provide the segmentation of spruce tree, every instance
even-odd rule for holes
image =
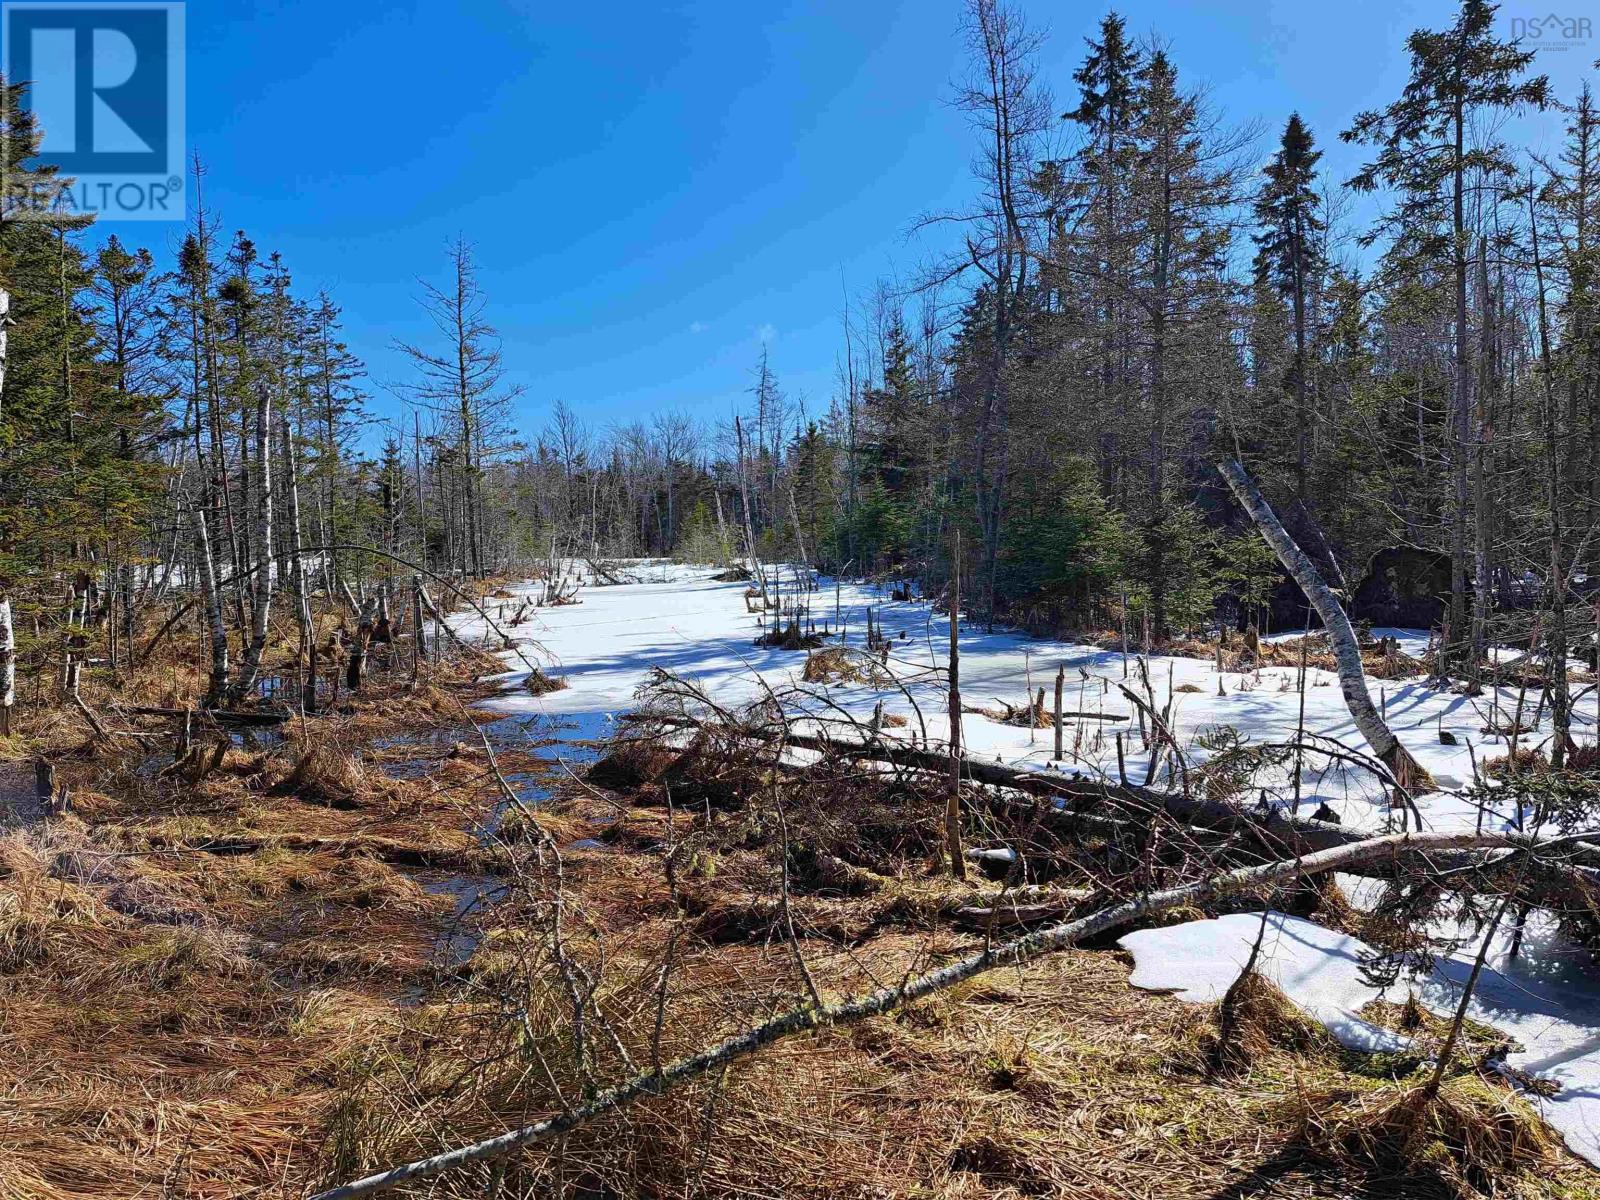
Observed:
[[[1360,113],[1342,136],[1345,141],[1375,146],[1378,154],[1349,181],[1357,190],[1372,191],[1384,184],[1398,192],[1400,200],[1379,227],[1390,232],[1400,254],[1448,258],[1453,296],[1453,378],[1447,447],[1452,485],[1449,546],[1452,563],[1450,624],[1456,650],[1464,645],[1468,603],[1469,527],[1474,506],[1470,485],[1474,369],[1468,295],[1475,234],[1468,221],[1469,191],[1507,186],[1517,173],[1509,148],[1495,139],[1475,143],[1471,134],[1499,114],[1549,103],[1547,77],[1525,77],[1535,52],[1496,38],[1493,26],[1497,6],[1482,0],[1463,0],[1455,22],[1443,31],[1416,30],[1408,40],[1411,74],[1399,98],[1383,109]]]

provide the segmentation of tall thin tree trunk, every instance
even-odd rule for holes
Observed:
[[[1465,220],[1464,102],[1457,98],[1453,120],[1454,133],[1452,194],[1455,343],[1455,377],[1453,381],[1449,430],[1453,492],[1450,549],[1452,563],[1450,629],[1458,641],[1467,628],[1469,515],[1471,511],[1471,490],[1468,455],[1471,416],[1470,335],[1468,324],[1468,261]],[[1461,63],[1457,60],[1457,83],[1459,97]]]
[[[760,592],[764,608],[769,604],[767,588],[757,553],[751,510],[746,459],[741,419],[735,414],[734,423],[739,464],[738,470],[749,565]]]
[[[230,671],[227,633],[222,613],[221,599],[218,593],[214,559],[203,502],[192,505],[190,512],[194,533],[203,607],[209,632],[212,661],[205,706],[212,707],[221,702],[227,692]]]
[[[13,322],[9,314],[11,299],[8,291],[0,286],[0,412],[3,412],[3,393],[6,374],[7,352],[7,329]]]
[[[731,545],[728,536],[722,503],[720,487],[713,486],[713,494],[717,524],[721,559],[717,565],[726,566],[731,556]]]
[[[1540,247],[1538,219],[1531,177],[1529,194],[1531,245],[1536,283],[1538,325],[1544,409],[1544,450],[1549,518],[1551,616],[1548,649],[1549,691],[1553,731],[1549,759],[1557,770],[1565,765],[1570,735],[1570,701],[1568,679],[1567,597],[1569,573],[1567,566],[1563,514],[1563,473],[1559,462],[1562,449],[1554,393],[1554,371],[1550,351],[1546,292]]]
[[[303,711],[311,712],[316,710],[315,677],[315,641],[309,594],[309,579],[304,557],[301,552],[301,522],[297,466],[292,433],[286,414],[280,416],[278,427],[281,466],[284,482],[286,532],[289,549],[289,568],[295,596],[299,630],[298,657],[302,670],[300,703]]]
[[[949,620],[949,669],[950,775],[945,818],[947,851],[951,861],[951,869],[957,879],[966,879],[966,868],[961,833],[960,788],[962,769],[961,707],[959,672],[959,639],[961,540],[958,530],[954,542]]]
[[[11,597],[7,594],[0,594],[0,735],[9,736],[12,731],[12,716],[15,699],[15,637]]]
[[[271,475],[271,425],[272,413],[270,388],[263,382],[259,385],[254,423],[256,491],[254,544],[256,559],[252,590],[251,635],[242,659],[240,674],[234,686],[233,696],[236,702],[245,698],[256,683],[269,634],[270,609],[277,578],[273,534],[273,493]]]

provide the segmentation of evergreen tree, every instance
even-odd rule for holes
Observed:
[[[1468,297],[1471,259],[1476,238],[1467,218],[1470,191],[1506,186],[1517,174],[1508,147],[1492,138],[1475,145],[1471,135],[1500,113],[1549,103],[1547,77],[1525,77],[1535,52],[1495,37],[1493,24],[1497,6],[1482,0],[1463,0],[1454,24],[1443,31],[1418,30],[1409,37],[1410,76],[1399,98],[1382,110],[1362,112],[1341,136],[1347,141],[1376,146],[1378,154],[1350,180],[1352,187],[1368,192],[1386,184],[1399,194],[1399,202],[1379,226],[1392,232],[1397,255],[1448,258],[1453,296],[1453,374],[1447,455],[1452,483],[1449,548],[1452,560],[1451,631],[1458,646],[1467,628],[1470,521],[1474,507],[1470,481],[1474,371]],[[1478,572],[1481,581],[1484,531],[1479,529]],[[1480,606],[1489,604],[1488,595],[1479,595]]]
[[[1255,199],[1254,213],[1262,228],[1256,237],[1257,251],[1255,262],[1257,278],[1287,300],[1291,308],[1293,353],[1284,384],[1295,414],[1295,441],[1293,466],[1294,496],[1302,508],[1310,503],[1309,480],[1313,412],[1310,394],[1309,306],[1322,266],[1319,237],[1326,227],[1318,214],[1318,198],[1314,190],[1316,165],[1322,153],[1314,149],[1312,136],[1297,114],[1291,115],[1283,132],[1281,146],[1264,172],[1265,180]]]

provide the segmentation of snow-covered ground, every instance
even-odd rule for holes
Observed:
[[[743,583],[715,583],[710,570],[656,562],[630,564],[631,585],[583,588],[579,605],[534,609],[514,631],[528,656],[567,680],[569,688],[536,698],[516,686],[526,673],[516,652],[505,652],[507,690],[489,703],[496,710],[582,717],[590,731],[631,708],[654,666],[693,680],[720,704],[731,706],[799,686],[805,653],[756,648],[760,617],[746,612]],[[1534,923],[1515,963],[1499,948],[1479,986],[1473,1012],[1523,1044],[1510,1063],[1563,1084],[1556,1097],[1540,1103],[1574,1150],[1600,1165],[1600,970],[1591,954],[1561,942],[1547,926]],[[846,644],[863,647],[869,607],[881,629],[896,636],[890,666],[922,712],[918,720],[899,688],[851,684],[827,688],[828,699],[864,721],[879,701],[911,722],[887,735],[948,737],[941,669],[948,649],[948,621],[922,602],[895,602],[873,587],[827,581],[809,597],[815,623],[844,631]],[[1116,685],[1137,686],[1137,662],[1098,648],[963,625],[960,636],[963,697],[968,705],[1021,704],[1028,684],[1052,691],[1057,666],[1067,669],[1065,708],[1132,716],[1133,707]],[[1505,753],[1505,741],[1483,731],[1493,699],[1436,691],[1418,679],[1372,683],[1392,727],[1443,789],[1417,802],[1430,829],[1471,828],[1482,815],[1452,791],[1473,780],[1473,761]],[[1302,700],[1293,668],[1222,674],[1207,660],[1154,657],[1148,665],[1158,704],[1174,696],[1174,731],[1194,764],[1209,754],[1192,739],[1208,726],[1230,725],[1253,744],[1288,742],[1296,729]],[[1275,916],[1263,971],[1350,1045],[1384,1049],[1395,1039],[1355,1015],[1377,993],[1359,979],[1361,943],[1294,918]],[[1215,1000],[1236,975],[1259,928],[1259,917],[1245,915],[1136,933],[1123,940],[1138,958],[1135,985],[1178,989],[1186,1000]],[[1350,827],[1378,829],[1391,817],[1386,799],[1370,774],[1308,758],[1303,782],[1302,813],[1324,802]],[[1116,775],[1115,729],[1123,729],[1127,774],[1142,781],[1148,760],[1133,723],[1067,722],[1067,769]],[[974,756],[1049,769],[1054,736],[968,714],[963,717],[963,741]],[[1369,749],[1348,716],[1334,674],[1312,669],[1303,696],[1305,729],[1364,751]],[[1412,982],[1423,1001],[1441,1012],[1453,1010],[1452,990],[1463,982],[1477,947],[1468,942],[1443,958],[1433,977]],[[1428,635],[1413,630],[1375,630],[1399,638],[1402,650],[1420,656]],[[483,619],[465,609],[451,623],[465,637],[484,635]],[[1593,700],[1577,716],[1579,740],[1594,738]],[[1517,705],[1509,689],[1498,698],[1503,720]],[[509,617],[519,605],[514,599],[486,602]],[[1482,816],[1485,828],[1507,825],[1512,814]],[[815,712],[824,706],[797,696],[795,707]],[[1456,745],[1442,744],[1440,730],[1453,734]]]
[[[1534,917],[1517,960],[1507,957],[1509,931],[1498,932],[1469,1006],[1470,1015],[1509,1036],[1521,1047],[1507,1056],[1507,1065],[1561,1085],[1553,1097],[1530,1097],[1574,1152],[1600,1167],[1600,979],[1593,956],[1560,940],[1546,922]],[[1365,1051],[1402,1049],[1408,1040],[1363,1020],[1357,1012],[1375,998],[1403,1001],[1409,989],[1435,1014],[1453,1016],[1480,943],[1462,937],[1458,949],[1441,957],[1430,975],[1400,982],[1384,994],[1363,981],[1360,967],[1372,950],[1362,942],[1295,917],[1271,913],[1257,969],[1348,1047]],[[1262,927],[1260,914],[1237,914],[1127,934],[1119,943],[1136,957],[1132,985],[1176,994],[1180,999],[1201,1003],[1218,1001],[1240,972]]]
[[[525,652],[568,680],[570,688],[538,699],[511,691],[494,705],[509,711],[616,714],[631,708],[635,691],[655,666],[695,680],[725,706],[760,697],[763,683],[776,689],[799,686],[805,653],[757,648],[760,618],[745,611],[744,584],[713,582],[710,570],[643,562],[628,569],[642,583],[582,589],[578,605],[536,609],[514,634],[538,644]],[[832,580],[809,596],[815,623],[844,628],[846,644],[864,647],[867,609],[883,630],[896,635],[890,665],[920,709],[919,720],[898,688],[848,684],[827,689],[828,699],[864,721],[878,701],[910,721],[889,736],[949,736],[942,679],[948,644],[948,621],[922,602],[895,602],[873,587],[844,583],[838,590],[838,622]],[[1098,647],[1033,638],[965,623],[960,634],[963,702],[972,707],[996,707],[997,699],[1021,705],[1029,685],[1052,692],[1057,666],[1067,667],[1064,708],[1132,717],[1135,710],[1118,685],[1139,689],[1137,660]],[[1392,727],[1444,790],[1418,802],[1430,829],[1473,828],[1481,813],[1451,792],[1473,780],[1473,763],[1507,751],[1504,740],[1484,731],[1495,696],[1468,697],[1434,690],[1422,679],[1372,682]],[[1192,740],[1207,727],[1230,726],[1253,745],[1293,739],[1301,702],[1295,668],[1222,674],[1209,661],[1155,656],[1148,665],[1157,705],[1174,698],[1173,728],[1193,765],[1211,754]],[[1308,815],[1325,802],[1348,827],[1381,828],[1392,818],[1387,800],[1370,773],[1309,754],[1303,771],[1301,812]],[[1068,720],[1064,769],[1116,774],[1115,731],[1123,730],[1128,778],[1142,782],[1149,762],[1134,721]],[[970,754],[1010,764],[1050,765],[1054,738],[1049,730],[1030,731],[970,713],[963,718],[963,739]],[[1304,694],[1305,730],[1365,751],[1331,672],[1311,669]],[[1376,630],[1397,637],[1408,652],[1426,649],[1427,634],[1409,630]],[[465,635],[482,635],[483,621],[469,611],[451,621]],[[1593,701],[1576,715],[1580,738],[1593,738]],[[1497,697],[1502,721],[1518,704],[1508,688]],[[1486,828],[1508,824],[1512,814],[1502,811],[1483,820]],[[510,613],[517,601],[489,601]],[[1441,730],[1453,736],[1454,745],[1441,742]]]

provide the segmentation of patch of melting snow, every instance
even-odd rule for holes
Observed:
[[[1600,972],[1593,954],[1560,938],[1550,921],[1536,914],[1525,933],[1521,955],[1513,961],[1508,954],[1509,929],[1497,937],[1469,1007],[1469,1015],[1511,1037],[1522,1048],[1507,1055],[1507,1065],[1561,1085],[1554,1097],[1529,1097],[1573,1152],[1600,1167]],[[1375,954],[1366,942],[1275,911],[1269,915],[1257,969],[1346,1046],[1369,1052],[1404,1048],[1410,1040],[1374,1025],[1357,1014],[1374,999],[1403,1000],[1408,987],[1429,1010],[1447,1018],[1454,1013],[1480,941],[1463,928],[1451,941],[1459,948],[1440,959],[1433,973],[1380,990],[1362,980],[1360,966]],[[1238,914],[1127,934],[1118,943],[1136,958],[1130,984],[1197,1003],[1217,1002],[1243,969],[1262,924],[1260,913]]]
[[[966,857],[973,860],[1006,864],[1014,863],[1017,858],[1017,852],[1010,848],[969,848],[965,853]]]

